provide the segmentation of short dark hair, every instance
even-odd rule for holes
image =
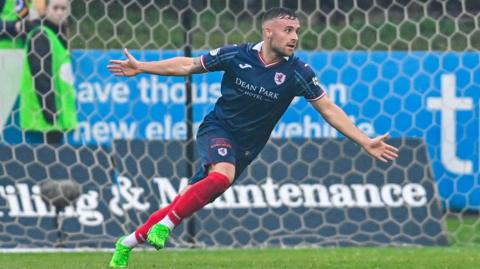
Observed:
[[[275,7],[266,11],[263,16],[262,23],[262,24],[269,20],[277,18],[283,19],[284,18],[293,20],[297,19],[297,16],[294,10],[287,8],[279,7]]]

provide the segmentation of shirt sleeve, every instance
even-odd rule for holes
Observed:
[[[29,14],[29,10],[28,3],[26,0],[17,0],[16,3],[15,10],[17,14],[18,18],[24,18]]]
[[[309,102],[315,101],[320,99],[325,96],[326,92],[321,86],[317,77],[314,71],[306,64],[302,63],[300,68],[295,71],[295,75],[297,82],[299,85],[298,89],[297,96],[302,96]]]
[[[16,37],[19,33],[16,28],[16,24],[20,19],[25,18],[28,14],[28,6],[25,1],[26,0],[19,1],[17,0],[15,5],[15,9],[17,16],[18,17],[14,20],[9,21],[1,19],[0,20],[0,37],[3,38],[12,38]],[[4,0],[0,0],[0,11],[3,10],[6,1]]]
[[[227,70],[232,59],[238,54],[239,50],[239,46],[234,45],[230,46],[226,46],[212,50],[208,53],[201,56],[200,57],[201,62],[202,66],[205,70],[209,72],[218,71],[225,71]]]

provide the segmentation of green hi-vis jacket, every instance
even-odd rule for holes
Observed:
[[[68,50],[64,47],[59,39],[53,31],[47,27],[43,26],[39,26],[32,30],[27,36],[27,44],[29,44],[32,37],[40,31],[45,33],[50,43],[52,66],[52,86],[55,92],[56,119],[53,125],[46,121],[42,112],[42,106],[35,88],[34,87],[33,78],[28,60],[28,56],[25,57],[20,92],[20,124],[23,129],[29,131],[39,131],[43,132],[54,131],[68,131],[77,128],[77,118],[75,106],[75,93],[73,85],[74,78],[72,72],[70,55]],[[26,50],[28,54],[28,45]]]

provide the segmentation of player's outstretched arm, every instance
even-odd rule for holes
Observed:
[[[322,98],[311,103],[317,111],[322,115],[327,122],[347,137],[354,141],[365,149],[372,156],[384,162],[398,158],[398,149],[384,142],[388,137],[388,133],[378,136],[374,138],[370,138],[357,128],[343,110],[325,96]]]
[[[130,54],[127,49],[124,49],[124,53],[127,58],[126,60],[110,60],[107,67],[111,73],[117,76],[134,76],[141,73],[157,74],[167,76],[183,76],[191,74],[208,72],[201,66],[200,58],[180,57],[176,57],[164,60],[147,62],[145,61],[139,61]]]

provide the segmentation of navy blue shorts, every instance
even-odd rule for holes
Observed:
[[[199,161],[199,166],[194,176],[190,179],[189,184],[194,184],[207,176],[208,172],[208,167],[212,164],[223,162],[232,163],[235,167],[235,176],[234,181],[238,178],[247,166],[251,163],[255,156],[250,156],[250,152],[244,152],[239,149],[235,141],[228,132],[219,127],[210,127],[207,131],[203,130],[197,137],[196,145]]]

